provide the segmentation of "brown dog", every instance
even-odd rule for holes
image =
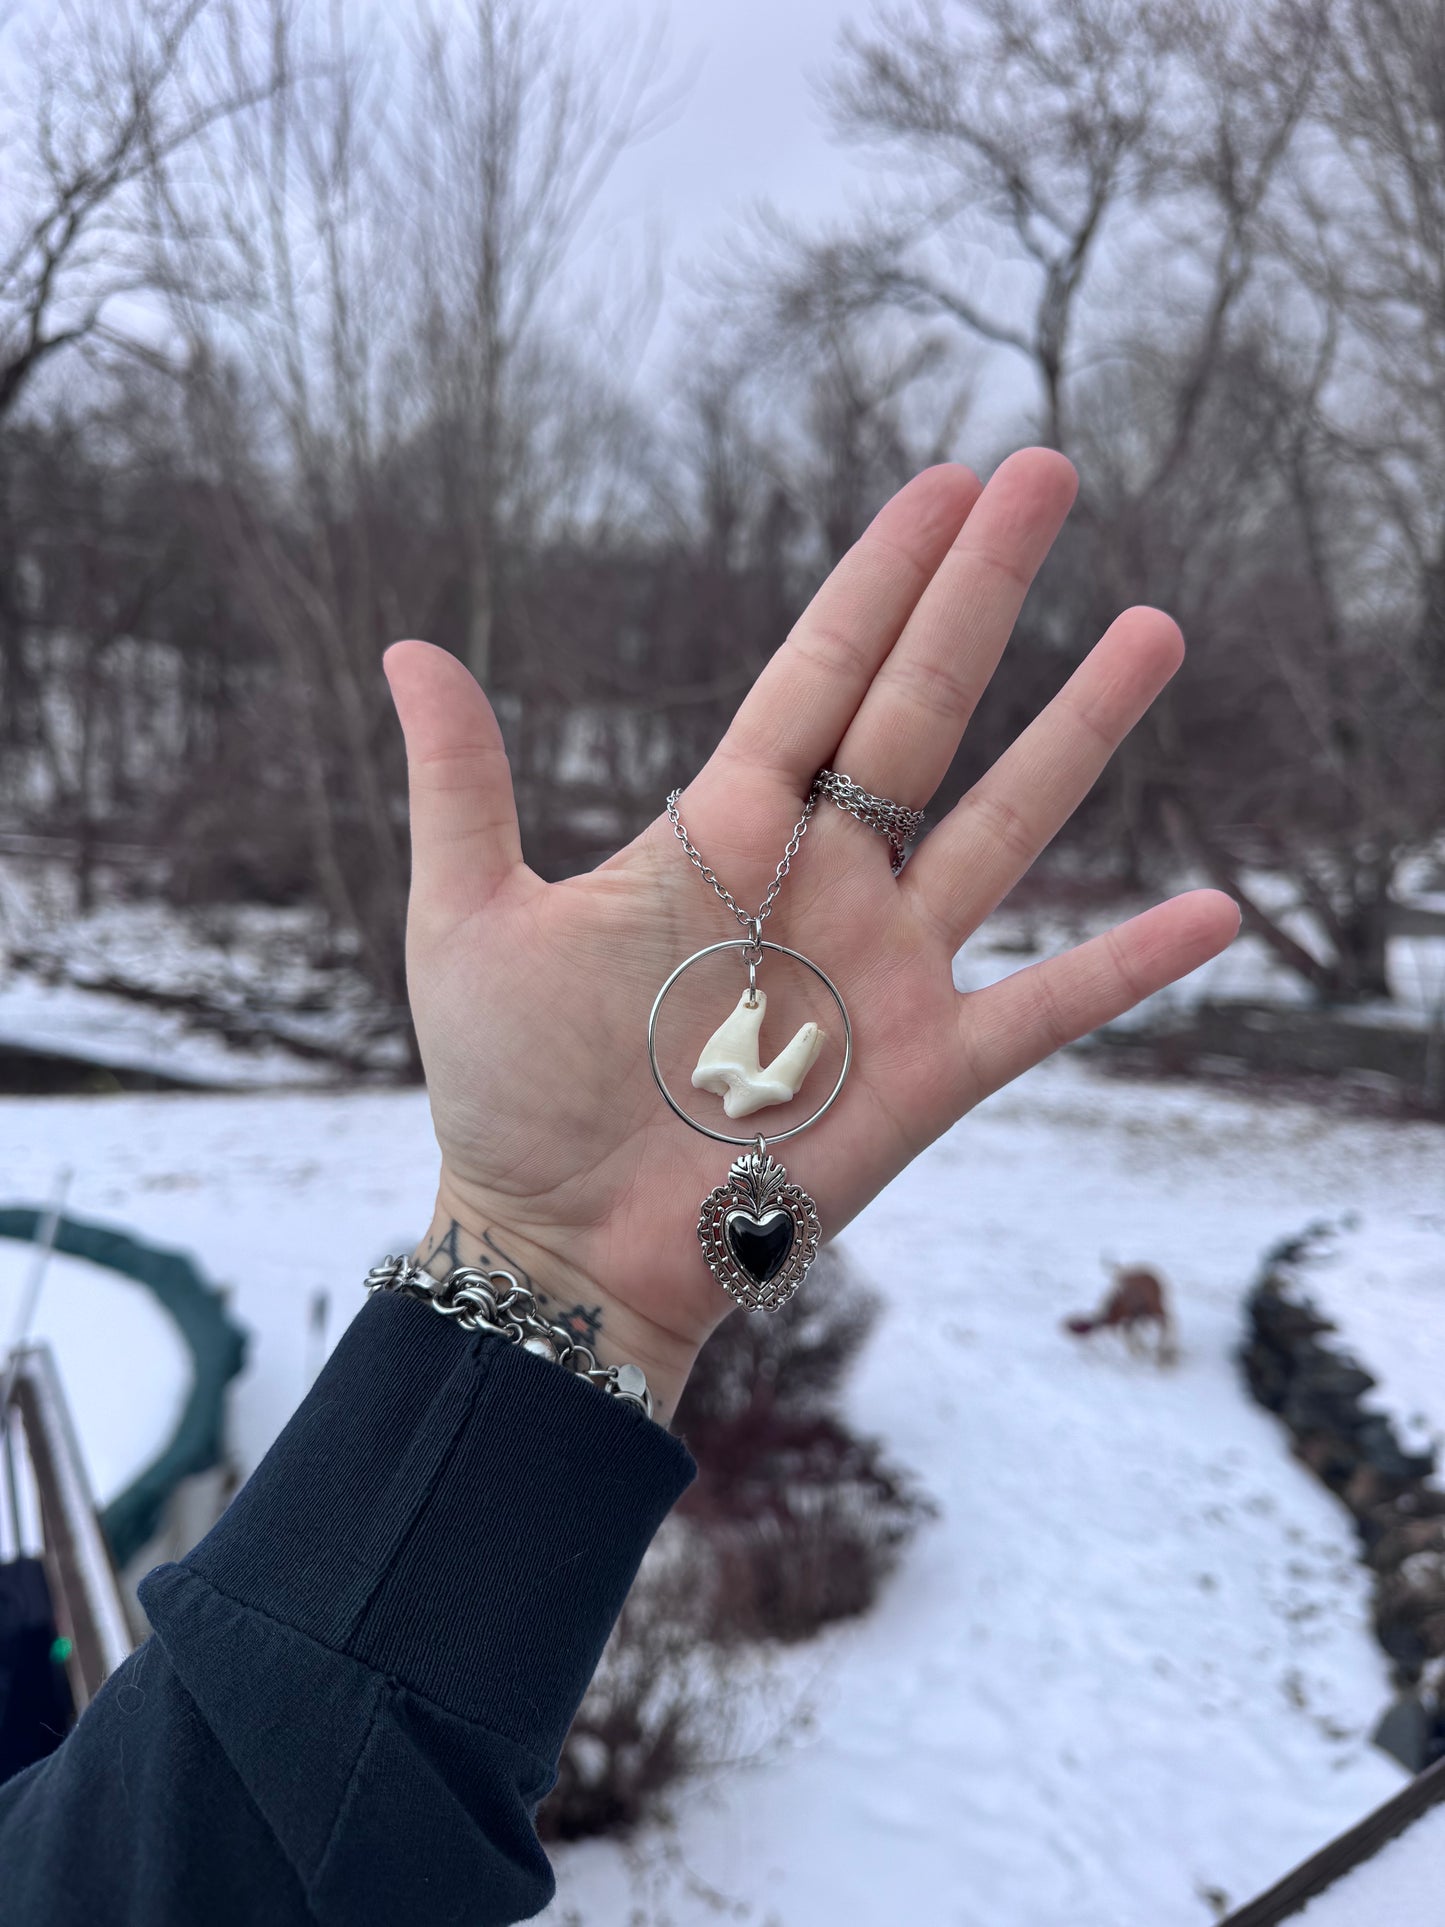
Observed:
[[[1118,1329],[1132,1353],[1149,1352],[1144,1328],[1154,1327],[1153,1357],[1158,1365],[1174,1364],[1177,1354],[1174,1329],[1165,1286],[1156,1271],[1142,1267],[1110,1266],[1114,1284],[1107,1298],[1093,1315],[1072,1315],[1063,1321],[1063,1329],[1080,1338],[1104,1329]]]

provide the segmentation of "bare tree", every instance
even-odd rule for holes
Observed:
[[[853,319],[828,325],[802,368],[783,362],[793,391],[784,419],[795,416],[774,457],[790,499],[820,539],[820,561],[829,569],[859,536],[879,504],[922,467],[950,457],[975,395],[953,344],[937,333],[925,333],[910,341],[889,343]]]
[[[1445,495],[1439,483],[1445,468],[1445,24],[1434,0],[1337,0],[1318,116],[1335,143],[1302,192],[1317,245],[1301,256],[1300,269],[1321,297],[1334,301],[1357,336],[1355,405],[1342,398],[1333,411],[1340,433],[1374,465],[1380,501],[1414,585],[1414,657],[1437,713],[1445,714]]]
[[[867,216],[818,241],[773,226],[771,319],[782,336],[824,345],[841,321],[888,317],[897,328],[946,326],[1022,357],[1037,376],[1045,436],[1081,461],[1080,511],[1020,629],[1023,654],[1051,654],[1062,604],[1075,635],[1095,632],[1125,600],[1152,598],[1179,613],[1196,647],[1188,680],[1115,757],[1105,792],[1121,879],[1141,883],[1166,823],[1229,889],[1274,955],[1327,998],[1388,995],[1385,953],[1397,867],[1437,830],[1445,805],[1421,738],[1445,613],[1445,545],[1437,477],[1443,466],[1445,87],[1438,9],[1426,0],[1279,0],[1148,6],[1137,0],[913,0],[848,31],[825,97],[838,138],[877,158],[893,183]],[[1251,889],[1248,870],[1266,865],[1291,880],[1293,909]]]
[[[385,21],[298,11],[291,0],[257,0],[274,86],[265,108],[221,127],[204,147],[210,171],[181,210],[175,317],[190,346],[189,392],[205,489],[199,497],[235,586],[270,645],[313,749],[298,774],[314,871],[334,923],[355,934],[370,981],[401,1005],[401,916],[405,884],[398,752],[378,660],[389,639],[421,630],[455,642],[492,691],[512,740],[524,809],[535,764],[554,765],[559,737],[551,717],[581,696],[564,651],[530,648],[527,629],[539,612],[522,579],[541,551],[609,504],[612,472],[633,454],[628,410],[563,347],[563,311],[581,289],[567,286],[583,219],[622,147],[645,130],[659,104],[654,41],[595,60],[573,22],[541,19],[518,0],[477,0],[461,15],[429,16],[413,43],[399,45]],[[217,298],[195,299],[197,249]]]
[[[480,682],[491,681],[508,523],[537,517],[535,447],[541,383],[553,378],[560,306],[570,305],[561,277],[575,262],[580,230],[622,152],[654,130],[671,105],[657,36],[624,37],[605,52],[582,36],[579,19],[564,8],[545,17],[523,0],[468,0],[456,11],[429,14],[421,31],[416,89],[406,148],[410,250],[421,319],[418,372],[435,404],[446,487],[470,561],[463,655]]]
[[[864,230],[813,247],[791,295],[795,315],[883,305],[934,321],[945,318],[973,337],[1023,356],[1040,382],[1044,436],[1057,447],[1066,442],[1066,387],[1077,342],[1081,295],[1113,222],[1151,188],[1165,136],[1163,112],[1170,39],[1159,13],[1138,0],[919,0],[878,10],[867,28],[849,28],[824,97],[837,138],[874,156],[893,178],[894,190]]]
[[[156,215],[171,176],[206,135],[263,99],[269,80],[245,59],[217,61],[231,21],[227,0],[65,0],[12,18],[5,44],[7,84],[0,110],[0,719],[14,754],[6,776],[11,795],[46,799],[53,824],[71,838],[80,903],[88,907],[107,815],[120,806],[137,747],[150,733],[136,724],[140,693],[156,699],[156,656],[144,640],[176,569],[175,532],[155,525],[140,485],[146,467],[130,376],[165,355],[164,302],[156,271]]]
[[[242,598],[281,671],[283,699],[299,718],[309,749],[298,771],[304,822],[322,900],[337,926],[355,935],[369,979],[396,1003],[403,994],[397,934],[406,879],[395,806],[396,769],[385,771],[380,651],[399,621],[402,581],[390,573],[382,469],[387,353],[395,353],[401,276],[384,236],[396,206],[385,141],[388,124],[378,64],[366,46],[353,51],[339,15],[315,27],[285,0],[269,0],[247,36],[263,31],[272,85],[265,107],[220,127],[202,149],[207,171],[193,179],[163,251],[175,325],[188,345],[187,391],[198,483],[196,529],[211,537],[233,593]]]
[[[205,42],[224,30],[223,0],[120,0],[103,6],[64,0],[19,38],[20,60],[0,115],[7,192],[0,207],[0,422],[13,410],[42,368],[67,348],[147,352],[154,346],[155,290],[151,219],[156,181],[206,132],[263,96],[269,83],[240,66],[219,71],[208,58]]]
[[[1191,763],[1178,790],[1193,845],[1272,950],[1327,998],[1390,996],[1386,946],[1395,921],[1394,887],[1403,862],[1432,843],[1445,816],[1445,781],[1437,746],[1445,705],[1445,512],[1437,482],[1445,467],[1445,49],[1438,8],[1419,0],[1281,6],[1270,44],[1278,57],[1253,69],[1290,112],[1275,117],[1291,144],[1270,143],[1282,189],[1270,203],[1220,165],[1214,179],[1224,253],[1242,266],[1215,287],[1254,278],[1271,289],[1275,353],[1254,360],[1251,408],[1265,439],[1252,493],[1270,499],[1274,581],[1290,580],[1288,595],[1260,595],[1252,643],[1266,690],[1274,670],[1289,732],[1268,762],[1272,807],[1233,839],[1212,825],[1197,796],[1209,766]],[[1291,879],[1311,927],[1306,939],[1258,902],[1241,867],[1252,857]],[[1238,768],[1224,822],[1251,814],[1240,806],[1261,772]],[[1181,387],[1180,425],[1200,410],[1198,377]]]

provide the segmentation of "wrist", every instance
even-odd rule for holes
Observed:
[[[566,1328],[605,1365],[637,1364],[644,1372],[652,1395],[654,1420],[666,1427],[674,1412],[700,1347],[655,1325],[598,1285],[596,1281],[515,1226],[502,1224],[489,1213],[463,1208],[443,1184],[428,1232],[412,1253],[416,1262],[438,1279],[459,1265],[509,1270],[534,1295],[543,1317]]]

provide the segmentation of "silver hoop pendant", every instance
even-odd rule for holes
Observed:
[[[764,1135],[743,1136],[718,1130],[696,1120],[683,1108],[667,1086],[657,1059],[656,1032],[663,1001],[680,976],[697,962],[721,952],[751,948],[745,939],[716,943],[688,957],[674,969],[657,994],[649,1019],[648,1052],[654,1080],[671,1109],[690,1127],[715,1141],[749,1148],[732,1162],[727,1180],[713,1189],[702,1203],[697,1228],[703,1258],[721,1286],[745,1309],[776,1311],[795,1294],[817,1254],[822,1234],[816,1203],[799,1185],[789,1182],[784,1168],[769,1153]],[[804,966],[827,990],[837,1007],[843,1028],[843,1056],[837,1079],[827,1097],[807,1119],[776,1134],[777,1143],[811,1126],[832,1106],[841,1091],[852,1062],[852,1026],[843,999],[827,974],[800,952],[763,940],[754,948],[785,956]]]

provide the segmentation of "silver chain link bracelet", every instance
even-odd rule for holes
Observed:
[[[468,1330],[487,1330],[586,1379],[601,1390],[626,1402],[651,1419],[654,1405],[643,1371],[636,1364],[601,1365],[593,1352],[562,1325],[553,1324],[540,1315],[535,1294],[504,1268],[486,1270],[465,1266],[456,1267],[439,1280],[410,1258],[389,1256],[369,1271],[365,1280],[366,1292],[389,1291],[419,1299]]]

